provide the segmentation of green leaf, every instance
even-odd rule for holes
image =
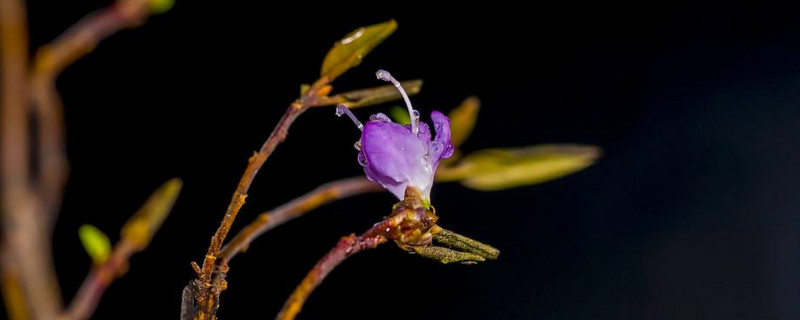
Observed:
[[[477,97],[471,96],[464,100],[461,105],[451,111],[448,115],[451,122],[451,143],[456,147],[461,146],[466,140],[474,129],[480,107],[480,101]]]
[[[150,0],[149,5],[150,10],[155,14],[160,14],[164,13],[168,11],[174,6],[175,2],[175,0]]]
[[[522,148],[496,149],[487,149],[478,151],[468,155],[456,165],[448,166],[441,166],[437,172],[437,181],[457,181],[470,188],[485,191],[499,190],[516,187],[541,183],[562,177],[581,170],[591,165],[598,159],[602,152],[599,147],[586,145],[538,145]]]
[[[404,125],[410,124],[410,116],[409,116],[407,108],[402,107],[398,106],[393,106],[389,111],[391,119],[392,119],[399,124]]]
[[[360,64],[362,59],[373,49],[397,29],[397,23],[394,19],[386,22],[359,28],[350,33],[342,39],[335,43],[324,59],[321,70],[321,77],[327,77],[331,80],[336,78],[351,68]]]
[[[392,85],[385,85],[377,87],[357,90],[341,93],[328,97],[321,97],[314,106],[317,107],[332,105],[343,104],[352,109],[369,106],[402,99],[402,97],[397,89]],[[419,93],[423,82],[420,78],[415,80],[402,81],[401,85],[410,97]]]
[[[84,248],[95,264],[99,265],[107,260],[111,252],[111,245],[108,237],[100,230],[92,225],[86,224],[79,227],[79,236]]]
[[[182,187],[182,180],[174,178],[165,183],[150,196],[139,210],[133,215],[123,227],[122,232],[122,238],[134,244],[141,250],[145,248],[170,212],[179,194]]]

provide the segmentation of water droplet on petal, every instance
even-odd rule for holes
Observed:
[[[391,122],[391,120],[389,117],[382,113],[378,113],[370,116],[370,120],[372,121]]]
[[[367,161],[366,157],[363,152],[359,152],[358,156],[358,160],[359,164],[363,166],[367,166]]]
[[[442,150],[442,144],[440,141],[436,141],[432,143],[431,146],[432,153],[440,153]]]

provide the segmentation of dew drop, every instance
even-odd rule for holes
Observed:
[[[373,121],[387,122],[391,122],[391,120],[389,117],[382,113],[378,113],[370,116],[370,120]]]
[[[365,166],[367,165],[367,160],[363,152],[359,152],[358,157],[358,161],[360,165]]]

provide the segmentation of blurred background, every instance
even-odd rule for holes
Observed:
[[[424,78],[423,91],[412,100],[425,117],[434,109],[449,111],[471,94],[483,101],[478,125],[463,150],[570,142],[600,145],[605,156],[589,169],[553,182],[501,192],[479,192],[454,184],[437,185],[432,195],[442,226],[497,246],[502,252],[499,260],[474,266],[444,265],[407,254],[391,244],[355,256],[337,268],[308,301],[299,319],[339,318],[370,319],[792,319],[800,318],[800,196],[800,133],[800,10],[796,7],[592,7],[535,5],[531,8],[468,6],[441,9],[405,4],[382,8],[352,4],[318,5],[178,0],[174,8],[135,30],[122,32],[101,43],[97,50],[68,68],[57,82],[65,104],[71,174],[55,233],[55,259],[64,298],[70,300],[91,266],[76,234],[80,224],[95,224],[115,241],[120,227],[154,189],[170,177],[181,177],[186,184],[173,212],[146,252],[133,256],[128,274],[111,285],[95,315],[95,319],[178,318],[181,290],[193,276],[188,262],[201,260],[250,155],[260,146],[290,102],[298,96],[300,84],[316,80],[322,59],[332,43],[355,28],[396,18],[400,29],[356,67],[333,84],[337,92],[380,85],[373,73],[383,67],[400,79]],[[386,193],[355,197],[331,204],[262,236],[246,252],[233,260],[219,314],[221,319],[272,318],[310,267],[344,235],[365,230],[390,211],[394,198]],[[259,214],[333,179],[363,174],[352,146],[359,133],[330,108],[307,111],[297,122],[257,178],[233,230],[237,230]],[[28,1],[33,48],[45,44],[88,13],[112,1]],[[386,112],[392,104],[355,111],[362,121],[374,112]]]

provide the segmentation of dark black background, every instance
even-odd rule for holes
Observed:
[[[321,60],[332,43],[354,28],[396,18],[400,26],[397,33],[333,85],[338,91],[375,86],[374,71],[385,67],[400,79],[425,78],[423,92],[412,99],[425,116],[432,108],[448,111],[469,95],[477,95],[484,101],[479,122],[464,150],[518,146],[549,142],[598,144],[606,155],[592,168],[552,183],[484,194],[455,184],[438,185],[432,197],[444,226],[495,245],[503,251],[499,260],[475,266],[443,265],[404,253],[391,244],[353,257],[338,268],[308,300],[300,319],[787,319],[800,317],[800,253],[799,249],[800,132],[800,12],[795,8],[630,6],[495,7],[462,3],[448,9],[382,1],[381,8],[354,4],[329,5],[179,0],[172,12],[154,17],[143,27],[113,36],[63,74],[58,83],[65,103],[71,175],[54,238],[56,264],[65,299],[70,300],[91,265],[76,236],[80,224],[93,223],[117,240],[119,228],[153,189],[170,177],[181,177],[186,185],[173,213],[147,251],[132,258],[130,272],[107,291],[95,319],[178,318],[181,289],[193,276],[188,262],[201,260],[251,152],[259,147],[303,83],[315,80]],[[394,198],[386,194],[355,197],[325,207],[269,233],[233,261],[219,315],[223,319],[270,319],[310,267],[344,234],[363,231],[389,211]],[[332,108],[304,113],[258,177],[234,228],[238,229],[260,213],[332,179],[361,174],[352,145],[359,135],[348,121],[334,117]],[[32,1],[29,5],[33,47],[44,44],[88,12],[110,1]],[[363,119],[386,106],[356,112]]]

